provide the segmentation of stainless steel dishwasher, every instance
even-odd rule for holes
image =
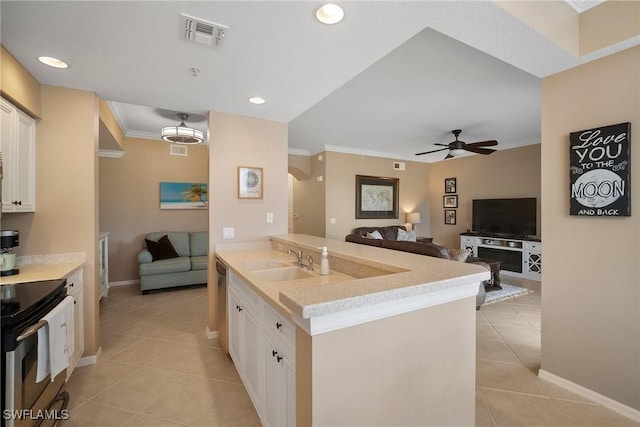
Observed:
[[[228,354],[228,342],[227,319],[227,309],[226,311],[227,300],[226,296],[227,292],[227,267],[225,263],[216,256],[217,285],[216,308],[216,315],[215,317],[220,345],[222,350]]]

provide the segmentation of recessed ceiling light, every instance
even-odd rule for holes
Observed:
[[[63,61],[59,59],[51,57],[43,56],[42,56],[38,58],[40,62],[41,62],[51,67],[64,69],[69,67],[69,65]]]
[[[343,9],[339,6],[335,4],[326,4],[317,9],[316,13],[316,17],[321,23],[328,24],[335,24],[339,22],[343,19],[344,15]]]
[[[248,99],[249,102],[253,104],[260,105],[264,104],[266,101],[266,100],[260,97],[252,97]]]

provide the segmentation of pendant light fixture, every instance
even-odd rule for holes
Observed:
[[[204,142],[203,132],[197,129],[191,128],[186,125],[185,122],[190,115],[183,113],[176,114],[181,121],[181,123],[177,126],[173,126],[163,127],[161,133],[161,139],[167,142],[179,144],[200,144]]]

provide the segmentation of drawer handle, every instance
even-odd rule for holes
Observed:
[[[277,363],[281,363],[279,362],[284,358],[278,355],[276,358],[277,359]]]
[[[70,283],[69,286],[70,287],[74,287],[74,283]]]
[[[276,350],[272,350],[272,356],[275,357],[278,353]]]
[[[280,322],[276,322],[276,327],[277,329],[281,329],[282,328],[282,324]]]
[[[243,311],[243,308],[241,306],[237,305],[236,307],[239,312]]]

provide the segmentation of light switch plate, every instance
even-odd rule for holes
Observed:
[[[266,222],[272,224],[274,220],[274,213],[272,212],[267,212],[266,217]]]
[[[332,224],[336,224],[336,218],[330,218],[330,223]]]
[[[233,239],[235,236],[235,231],[234,227],[224,227],[223,230],[223,239]]]

